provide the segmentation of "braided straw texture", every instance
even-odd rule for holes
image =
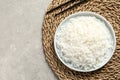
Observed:
[[[63,10],[71,6],[74,3],[65,6],[50,13],[45,15],[43,23],[42,34],[42,39],[43,47],[47,62],[48,62],[51,67],[53,71],[58,77],[61,80],[120,80],[120,0],[89,0],[88,2],[74,6],[72,9],[70,9],[62,14],[58,15],[59,16],[54,16],[54,15],[62,10]],[[71,14],[81,11],[90,11],[95,12],[105,17],[112,25],[116,35],[117,45],[116,44],[116,49],[112,58],[104,67],[96,71],[87,73],[83,73],[74,71],[70,69],[63,65],[59,59],[58,58],[54,50],[54,43],[53,45],[54,39],[54,35],[57,28],[61,21]],[[69,0],[53,0],[51,4],[49,6],[47,10],[47,11],[67,1]]]

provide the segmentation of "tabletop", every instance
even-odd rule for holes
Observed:
[[[0,80],[57,80],[56,76],[54,74],[47,63],[43,52],[42,43],[42,33],[41,35],[42,28],[42,24],[44,16],[46,10],[48,5],[50,4],[51,0],[0,0]]]

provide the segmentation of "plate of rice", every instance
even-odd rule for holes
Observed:
[[[98,14],[93,12],[89,12],[85,11],[86,12],[78,12],[71,15],[65,18],[59,25],[55,33],[54,40],[54,45],[55,51],[58,57],[63,64],[69,68],[76,71],[83,72],[89,72],[97,70],[101,68],[106,64],[108,63],[112,56],[115,50],[116,44],[115,32],[114,31],[111,24],[102,16]]]

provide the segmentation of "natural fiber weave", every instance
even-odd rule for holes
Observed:
[[[86,3],[78,5],[67,11],[63,14],[61,14],[55,17],[54,15],[58,12],[59,12],[63,9],[64,9],[69,6],[73,4],[70,4],[67,6],[57,10],[53,11],[52,13],[46,14],[44,19],[42,31],[42,36],[44,52],[46,56],[46,60],[47,60],[52,69],[58,77],[61,80],[120,80],[120,0],[90,0]],[[115,31],[117,42],[116,50],[111,60],[102,68],[96,71],[88,73],[84,73],[78,72],[71,70],[62,64],[60,60],[58,59],[54,50],[54,44],[53,46],[54,39],[54,35],[57,28],[57,27],[63,19],[69,15],[79,11],[90,11],[95,12],[105,17],[112,25]],[[58,5],[67,1],[69,0],[53,0],[48,9],[49,10]]]

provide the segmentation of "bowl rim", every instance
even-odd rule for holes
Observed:
[[[73,14],[70,15],[63,20],[62,19],[62,23],[61,21],[57,28],[55,32],[54,39],[54,46],[55,52],[57,55],[57,56],[59,59],[64,65],[72,70],[80,72],[88,72],[95,71],[101,68],[107,64],[109,62],[113,55],[115,51],[116,45],[116,38],[114,30],[112,26],[108,20],[99,14],[94,12],[86,11],[81,11],[77,12]],[[73,67],[70,66],[62,60],[57,50],[56,45],[56,34],[58,33],[59,29],[63,23],[70,19],[71,18],[76,16],[93,16],[105,22],[106,26],[109,30],[111,34],[111,35],[113,38],[114,45],[113,46],[113,51],[112,51],[110,56],[109,59],[106,60],[103,65],[94,69],[87,70],[83,70],[77,69]]]

